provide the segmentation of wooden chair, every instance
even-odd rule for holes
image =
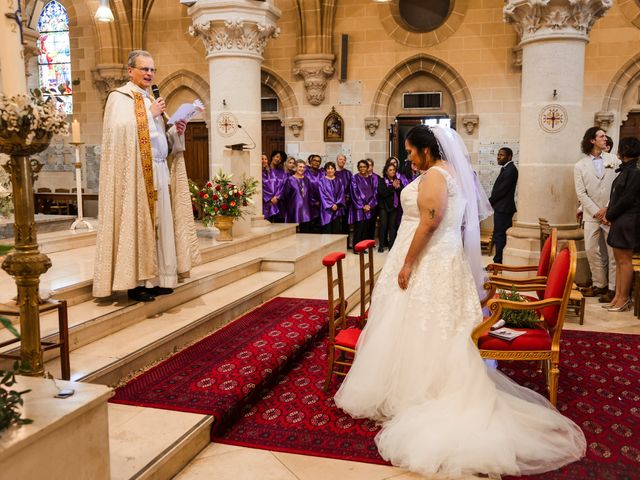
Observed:
[[[544,362],[550,401],[555,406],[557,402],[557,392],[559,373],[560,347],[560,338],[575,274],[577,259],[575,241],[569,241],[557,255],[548,275],[546,284],[534,284],[515,286],[518,290],[531,289],[545,289],[541,300],[530,302],[517,302],[494,298],[488,301],[487,305],[491,313],[472,331],[472,340],[477,346],[482,357],[497,360],[539,360]],[[513,329],[527,332],[509,342],[489,334],[490,327],[500,319],[504,308],[515,310],[535,310],[539,315],[541,328],[525,329]]]
[[[493,248],[493,231],[491,230],[485,229],[481,227],[480,233],[481,253],[484,255],[491,255]]]
[[[342,261],[347,255],[342,252],[334,252],[325,256],[322,261],[327,270],[329,328],[328,349],[328,362],[324,390],[328,389],[333,374],[345,376],[352,363],[356,345],[361,332],[361,328],[348,327],[346,323],[346,306]],[[336,296],[336,286],[338,290]],[[334,275],[334,266],[336,270]]]
[[[59,214],[63,213],[67,215],[69,214],[69,200],[57,200],[52,202],[51,209]],[[57,188],[53,191],[56,193],[70,193],[70,190],[67,188]]]
[[[373,255],[375,244],[375,240],[363,240],[354,246],[354,252],[359,253],[360,281],[360,326],[362,327],[366,321],[368,313],[368,306],[370,302],[375,280]],[[365,256],[369,257],[365,260]]]
[[[61,373],[61,379],[66,380],[70,380],[69,340],[68,331],[68,313],[66,300],[57,300],[49,299],[39,305],[40,314],[57,309],[58,315],[59,337],[58,342],[46,341],[40,341],[44,351],[58,348],[60,351]],[[0,315],[13,316],[20,316],[18,306],[4,304],[0,304]],[[0,353],[0,358],[19,360],[21,355],[15,354]],[[19,342],[21,340],[16,338],[0,343],[0,348]]]

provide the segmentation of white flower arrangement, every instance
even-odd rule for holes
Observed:
[[[45,99],[40,90],[34,90],[31,95],[19,94],[9,97],[0,93],[0,135],[6,138],[10,135],[17,135],[24,138],[26,145],[30,145],[35,137],[50,136],[54,134],[68,135],[69,132],[65,114],[57,110],[52,97]]]
[[[610,161],[604,164],[604,168],[609,168],[611,169],[616,167],[615,163]]]

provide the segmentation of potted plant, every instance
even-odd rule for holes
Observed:
[[[47,148],[52,135],[57,134],[68,135],[68,125],[65,114],[57,110],[55,102],[55,96],[45,97],[41,90],[35,89],[30,95],[20,94],[9,97],[0,92],[0,152],[10,155],[29,155],[37,153]]]
[[[202,221],[205,226],[214,225],[220,232],[217,241],[232,241],[231,229],[235,218],[243,217],[254,202],[250,199],[258,191],[258,181],[251,177],[243,177],[239,184],[233,183],[231,174],[227,174],[220,170],[216,175],[201,188],[196,191],[192,190],[192,194],[202,213]]]

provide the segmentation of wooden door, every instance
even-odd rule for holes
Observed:
[[[630,112],[626,121],[623,122],[620,128],[620,139],[627,137],[640,137],[640,112]],[[614,152],[618,150],[614,145]]]
[[[285,151],[285,130],[280,120],[262,120],[262,153],[265,153],[269,157],[273,151],[277,150],[281,151]]]
[[[395,124],[392,125],[390,139],[390,155],[399,159],[400,163],[400,167],[403,172],[406,167],[407,155],[405,147],[405,139],[408,133],[414,126],[422,124],[424,125],[441,124],[455,129],[455,126],[448,116],[439,115],[437,116],[400,116],[396,117]]]
[[[204,122],[189,122],[185,131],[186,149],[184,153],[187,174],[188,178],[193,181],[201,187],[210,179],[209,174],[209,155],[208,128]]]

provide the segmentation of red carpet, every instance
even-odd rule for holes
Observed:
[[[215,415],[217,429],[211,434],[214,441],[257,448],[382,464],[373,441],[378,428],[369,420],[354,420],[335,407],[332,397],[341,379],[335,378],[327,395],[322,389],[326,364],[326,340],[323,336],[327,318],[325,301],[276,298],[141,375],[117,391],[112,402]],[[640,336],[591,332],[565,331],[563,335],[558,409],[581,426],[587,438],[587,458],[563,469],[526,479],[549,480],[640,480]],[[544,378],[530,362],[502,362],[501,369],[517,382],[541,393],[545,392]]]
[[[307,349],[327,323],[327,302],[322,300],[295,299],[278,297],[272,300],[144,373],[116,391],[110,402],[132,405],[213,415],[217,418],[213,425],[218,428],[234,418],[239,410],[285,367]]]
[[[534,477],[521,478],[547,480],[628,480],[640,478],[640,361],[640,340],[639,336],[588,332],[566,331],[563,335],[563,351],[559,393],[559,409],[582,427],[587,438],[588,450],[586,459],[557,471]],[[245,407],[244,416],[227,431],[214,436],[214,441],[257,448],[374,463],[384,463],[378,454],[373,440],[378,429],[371,421],[354,420],[335,407],[332,397],[340,380],[335,380],[328,394],[322,390],[326,357],[326,341],[319,341],[287,374],[281,375],[277,385],[263,394],[261,400],[254,405]],[[502,370],[518,382],[542,393],[545,389],[544,380],[533,364],[524,362],[503,362]]]

